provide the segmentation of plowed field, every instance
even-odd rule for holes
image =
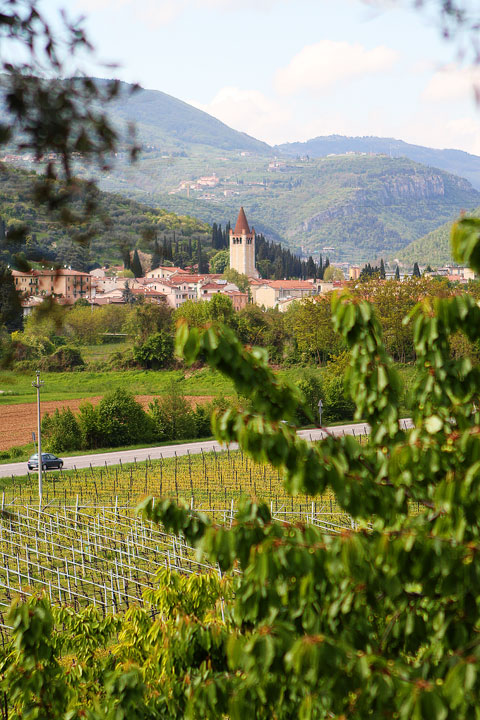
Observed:
[[[37,407],[35,403],[26,403],[11,405],[0,405],[0,450],[6,450],[14,446],[24,445],[32,441],[32,433],[37,427]],[[45,412],[52,413],[55,409],[70,408],[73,412],[77,412],[81,404],[86,400],[95,405],[100,402],[101,396],[82,399],[59,401],[46,401],[41,404],[42,417]],[[194,405],[212,400],[212,396],[187,396],[188,400]],[[135,397],[145,408],[156,396],[147,395]]]

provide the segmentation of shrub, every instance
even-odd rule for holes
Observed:
[[[52,372],[62,372],[71,370],[85,366],[85,363],[79,350],[73,347],[65,345],[60,347],[47,357],[40,359],[39,366],[41,370]]]
[[[133,347],[133,357],[135,361],[143,367],[149,369],[159,369],[165,367],[173,359],[173,339],[171,335],[163,331],[152,334],[142,345]]]
[[[81,449],[81,436],[79,426],[73,413],[69,408],[65,408],[60,411],[57,408],[52,415],[46,413],[43,418],[41,427],[45,450],[55,453],[60,453],[65,451]]]
[[[317,423],[318,419],[318,402],[322,396],[322,385],[318,375],[311,371],[305,370],[302,374],[301,378],[297,381],[296,385],[305,397],[307,413],[302,407],[297,412],[297,420],[300,425],[313,423]]]
[[[132,349],[128,348],[127,350],[123,351],[117,351],[112,354],[108,361],[107,365],[109,369],[114,370],[121,370],[134,368],[139,366],[138,365],[134,358]]]
[[[224,412],[231,406],[232,401],[224,397],[214,398],[212,402],[201,403],[196,406],[193,412],[195,424],[195,437],[202,438],[212,435],[211,419],[212,413],[216,411]]]
[[[85,449],[93,449],[101,447],[103,436],[100,427],[100,422],[96,408],[89,402],[85,402],[80,407],[78,417],[78,422],[80,433],[81,443],[81,447]]]
[[[11,338],[10,334],[5,329],[0,327],[0,368],[7,368],[11,366],[13,360],[14,352],[13,344]]]
[[[323,406],[322,423],[334,422],[352,419],[355,411],[355,405],[353,401],[346,391],[345,386],[345,376],[349,363],[349,356],[347,352],[343,352],[338,355],[332,356],[332,360],[328,364],[325,369],[322,376],[323,394],[322,392]]]
[[[172,440],[189,439],[196,436],[196,416],[190,405],[184,396],[180,394],[173,385],[171,391],[167,394],[156,399],[149,404],[149,413],[152,420],[156,439],[161,441],[166,440]]]
[[[141,405],[137,402],[132,394],[122,389],[117,389],[106,394],[97,407],[98,426],[101,436],[102,443],[106,447],[134,444],[141,441],[148,441],[152,438],[151,426]]]
[[[328,371],[324,372],[323,381],[323,386],[322,391],[323,403],[322,424],[326,424],[346,420],[352,420],[355,410],[355,405],[351,399],[346,394],[344,376]]]

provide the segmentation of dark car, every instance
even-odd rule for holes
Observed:
[[[63,460],[52,454],[48,453],[42,453],[42,469],[46,470],[55,468],[60,469],[63,467]],[[34,454],[29,458],[28,463],[28,470],[38,470],[38,454]]]

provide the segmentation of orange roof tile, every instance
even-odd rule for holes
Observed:
[[[297,280],[266,280],[261,283],[263,285],[267,285],[270,287],[280,289],[308,289],[312,290],[312,283],[307,281]]]

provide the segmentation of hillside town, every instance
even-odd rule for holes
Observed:
[[[234,228],[230,230],[229,267],[248,279],[248,288],[242,292],[236,284],[225,279],[218,273],[199,273],[195,267],[186,269],[167,265],[156,267],[146,271],[144,277],[124,277],[122,266],[94,269],[88,273],[65,268],[57,269],[34,269],[26,271],[12,270],[15,286],[20,295],[24,315],[28,315],[48,297],[61,305],[72,305],[79,300],[84,300],[93,308],[113,304],[125,304],[137,301],[158,304],[164,303],[172,309],[178,309],[187,301],[206,302],[219,293],[231,299],[234,310],[241,311],[249,302],[266,309],[275,308],[284,313],[292,302],[313,296],[324,295],[343,286],[349,281],[358,281],[363,268],[358,265],[339,265],[343,278],[326,281],[315,278],[278,280],[260,278],[255,261],[255,229],[250,227],[242,206]],[[476,276],[470,268],[450,265],[425,274],[432,276],[444,277],[451,282],[465,284]],[[401,272],[398,277],[400,281],[410,277],[411,273]],[[387,271],[384,279],[395,279],[395,273]]]

